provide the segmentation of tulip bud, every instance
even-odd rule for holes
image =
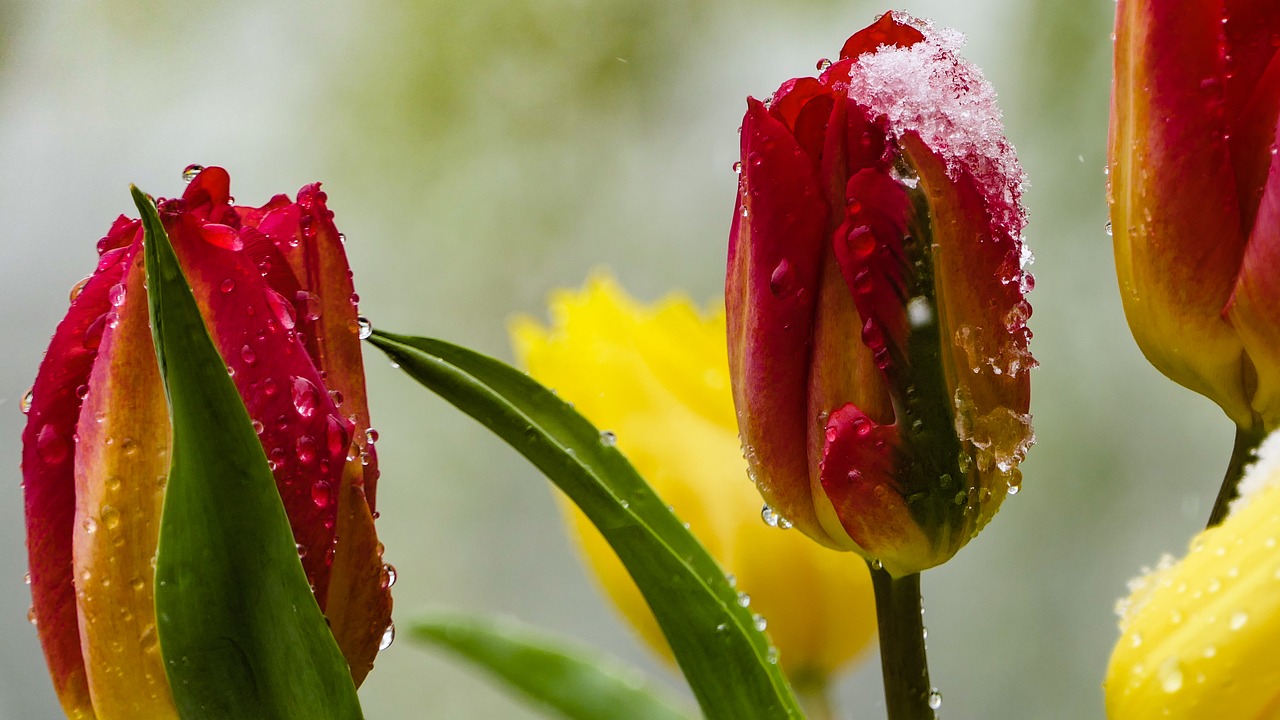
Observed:
[[[820,63],[820,77],[788,80],[767,103],[750,99],[741,132],[740,187],[730,236],[726,294],[730,368],[741,441],[754,478],[767,503],[812,538],[828,546],[856,551],[900,577],[944,562],[980,530],[1021,482],[1017,466],[1033,441],[1028,414],[1030,356],[1026,293],[1032,285],[1021,235],[1026,216],[1019,202],[1024,176],[1003,133],[993,91],[976,68],[959,58],[960,35],[891,12],[848,39],[836,63]]]
[[[1267,0],[1181,3],[1164,0],[1120,0],[1117,9],[1108,192],[1117,269],[1126,316],[1138,345],[1148,360],[1171,379],[1214,400],[1241,428],[1280,426],[1280,285],[1276,282],[1280,251],[1280,124],[1280,71],[1276,39],[1280,34],[1280,4]]]
[[[70,717],[125,718],[177,717],[159,650],[154,603],[154,562],[169,463],[170,424],[149,324],[140,221],[120,217],[99,244],[97,270],[74,290],[71,307],[55,333],[26,404],[23,465],[33,616],[63,708]],[[231,205],[228,174],[210,167],[192,178],[182,198],[160,201],[159,212],[208,327],[261,438],[295,536],[302,565],[358,684],[367,673],[389,621],[390,598],[372,515],[377,466],[369,429],[355,300],[344,251],[319,185],[302,187],[295,202],[280,194],[258,208]]]
[[[1270,467],[1255,466],[1244,481],[1245,492],[1222,523],[1201,533],[1190,545],[1190,552],[1178,562],[1166,556],[1155,570],[1130,583],[1131,595],[1117,604],[1122,634],[1112,653],[1105,682],[1107,717],[1113,720],[1229,718],[1243,720],[1275,718],[1280,710],[1280,664],[1276,663],[1276,639],[1280,634],[1280,556],[1280,469],[1274,465],[1274,447]]]
[[[550,328],[524,317],[513,323],[512,336],[518,358],[534,377],[549,385],[599,427],[610,429],[604,441],[614,443],[725,569],[776,646],[783,669],[796,682],[822,680],[867,647],[877,627],[869,573],[843,555],[818,546],[794,532],[782,532],[787,523],[767,514],[762,523],[759,496],[748,483],[736,437],[724,344],[723,314],[702,315],[687,299],[673,296],[646,307],[635,302],[611,278],[596,276],[580,291],[557,292],[552,299]],[[670,650],[641,594],[612,550],[583,514],[565,502],[566,519],[590,567],[616,606],[650,646],[670,659]]]

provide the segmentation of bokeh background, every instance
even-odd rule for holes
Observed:
[[[510,359],[504,324],[514,312],[541,314],[550,289],[579,284],[593,267],[611,267],[629,289],[646,300],[679,288],[701,302],[718,297],[735,182],[736,134],[747,94],[765,95],[787,78],[807,73],[885,8],[868,0],[426,0],[266,0],[256,3],[119,0],[0,0],[0,427],[0,618],[0,719],[59,716],[28,614],[19,460],[19,408],[72,285],[94,267],[94,244],[118,213],[129,211],[130,181],[159,196],[181,193],[180,170],[189,163],[226,165],[243,203],[323,179],[348,244],[364,311],[378,326],[450,339]],[[1029,241],[1036,254],[1034,411],[1039,442],[1025,465],[1024,488],[977,541],[924,579],[932,667],[947,718],[1100,718],[1104,665],[1117,634],[1112,606],[1130,578],[1164,552],[1180,553],[1206,517],[1231,445],[1231,425],[1211,403],[1167,382],[1143,361],[1123,323],[1105,227],[1104,171],[1113,3],[1105,0],[916,0],[898,6],[966,33],[967,53],[999,91],[1008,130],[1031,180]],[[647,655],[586,576],[565,536],[548,483],[485,431],[410,383],[372,351],[367,358],[383,471],[380,532],[398,572],[396,617],[430,606],[460,606],[506,614],[605,648],[679,688],[680,678]],[[530,718],[539,716],[466,667],[401,639],[384,653],[361,693],[370,718]],[[843,675],[837,696],[843,717],[883,718],[875,652]]]

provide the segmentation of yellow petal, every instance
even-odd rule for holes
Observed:
[[[1177,563],[1167,558],[1155,572],[1133,582],[1134,594],[1122,603],[1121,637],[1111,657],[1106,683],[1107,716],[1114,720],[1230,718],[1234,720],[1273,720],[1280,717],[1280,663],[1276,663],[1280,618],[1280,472],[1270,472],[1265,485],[1246,505],[1237,508],[1222,525],[1205,531],[1192,542],[1189,554]]]
[[[874,603],[868,573],[859,558],[823,548],[795,531],[785,532],[762,523],[759,495],[748,478],[739,444],[729,384],[723,309],[702,313],[688,299],[672,295],[647,308],[634,301],[608,276],[596,274],[581,291],[559,291],[551,298],[549,329],[530,318],[517,318],[510,329],[518,358],[534,378],[554,389],[599,427],[615,433],[618,446],[663,499],[667,501],[752,600],[750,608],[764,619],[784,668],[791,674],[826,676],[866,647],[875,631]],[[568,523],[587,560],[613,602],[649,644],[669,657],[665,641],[637,589],[601,536],[579,512],[565,504]]]
[[[116,309],[118,324],[104,332],[99,358],[92,372],[77,431],[79,439],[76,452],[76,522],[73,539],[77,607],[84,658],[94,710],[100,720],[143,718],[177,718],[158,644],[153,592],[154,565],[165,482],[169,468],[170,429],[167,404],[152,344],[141,252],[137,253],[124,278],[124,302]]]

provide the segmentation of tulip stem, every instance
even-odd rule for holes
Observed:
[[[1257,460],[1257,449],[1267,434],[1259,426],[1249,427],[1237,426],[1233,449],[1223,481],[1209,518],[1207,527],[1211,528],[1221,523],[1227,516],[1230,504],[1239,496],[1239,485],[1246,468]]]
[[[876,603],[883,680],[888,720],[934,720],[934,692],[930,684],[927,664],[919,573],[896,579],[873,562],[870,567]]]

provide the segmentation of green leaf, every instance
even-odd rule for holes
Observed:
[[[409,627],[411,639],[446,647],[491,673],[519,692],[572,720],[689,720],[690,715],[679,710],[635,669],[625,666],[617,660],[535,630],[509,619],[497,619],[462,613],[440,612],[417,618]]]
[[[763,633],[754,629],[753,619],[718,565],[639,475],[609,439],[554,394],[523,373],[487,356],[438,340],[375,332],[369,340],[415,379],[486,426],[533,463],[584,511],[621,559],[653,611],[707,719],[742,720],[804,717]]]
[[[183,720],[243,719],[300,720],[359,719],[362,715],[350,673],[310,590],[275,482],[245,407],[212,340],[152,201],[134,187],[132,194],[144,221],[147,282],[153,337],[169,403],[173,432],[171,471],[164,501],[157,558],[155,598],[159,641],[175,703]]]

